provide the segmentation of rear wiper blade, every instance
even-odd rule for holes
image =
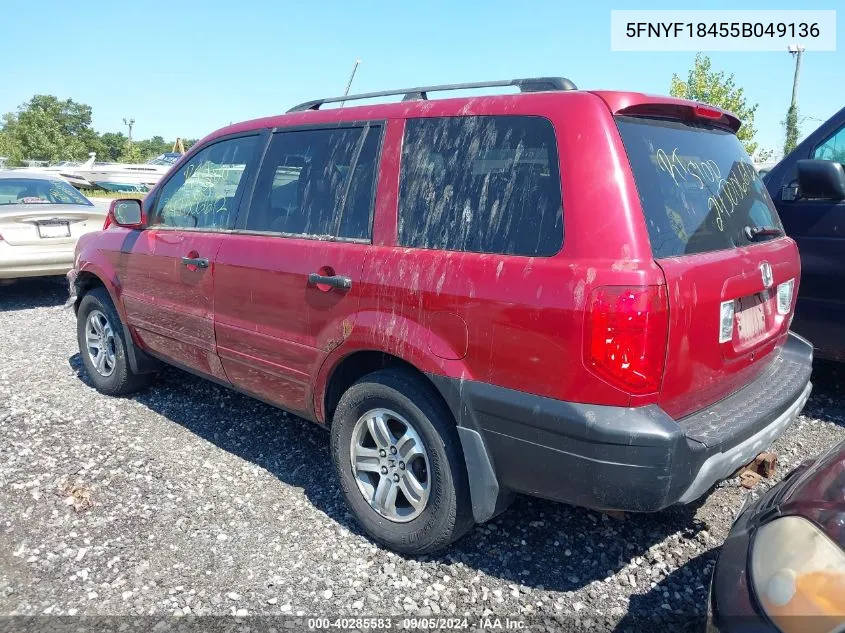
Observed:
[[[777,227],[755,226],[756,227],[746,226],[744,232],[749,241],[755,241],[759,239],[764,238],[783,235],[783,230]]]

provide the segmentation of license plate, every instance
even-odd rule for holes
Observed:
[[[738,327],[739,339],[743,342],[756,339],[764,335],[767,331],[764,305],[759,295],[752,295],[752,296],[740,298],[738,301],[737,323]]]
[[[61,238],[70,236],[69,224],[65,221],[60,223],[38,224],[39,238]]]

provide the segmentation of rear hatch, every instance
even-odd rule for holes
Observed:
[[[702,409],[734,393],[759,375],[772,360],[787,335],[801,267],[795,242],[784,237],[782,227],[771,200],[747,153],[733,132],[703,120],[685,120],[651,117],[617,116],[617,123],[632,167],[656,263],[663,269],[667,284],[670,322],[665,369],[658,402],[675,419]]]

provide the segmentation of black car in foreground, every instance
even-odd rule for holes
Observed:
[[[798,466],[782,481],[756,500],[749,496],[737,517],[715,567],[711,586],[708,632],[841,633],[845,630],[845,440],[825,453]]]

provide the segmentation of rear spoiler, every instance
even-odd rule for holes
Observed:
[[[714,106],[693,101],[668,97],[652,96],[639,93],[624,93],[596,91],[596,95],[603,99],[614,115],[620,115],[668,118],[686,120],[704,120],[735,133],[739,130],[741,123],[740,119],[733,113]]]

